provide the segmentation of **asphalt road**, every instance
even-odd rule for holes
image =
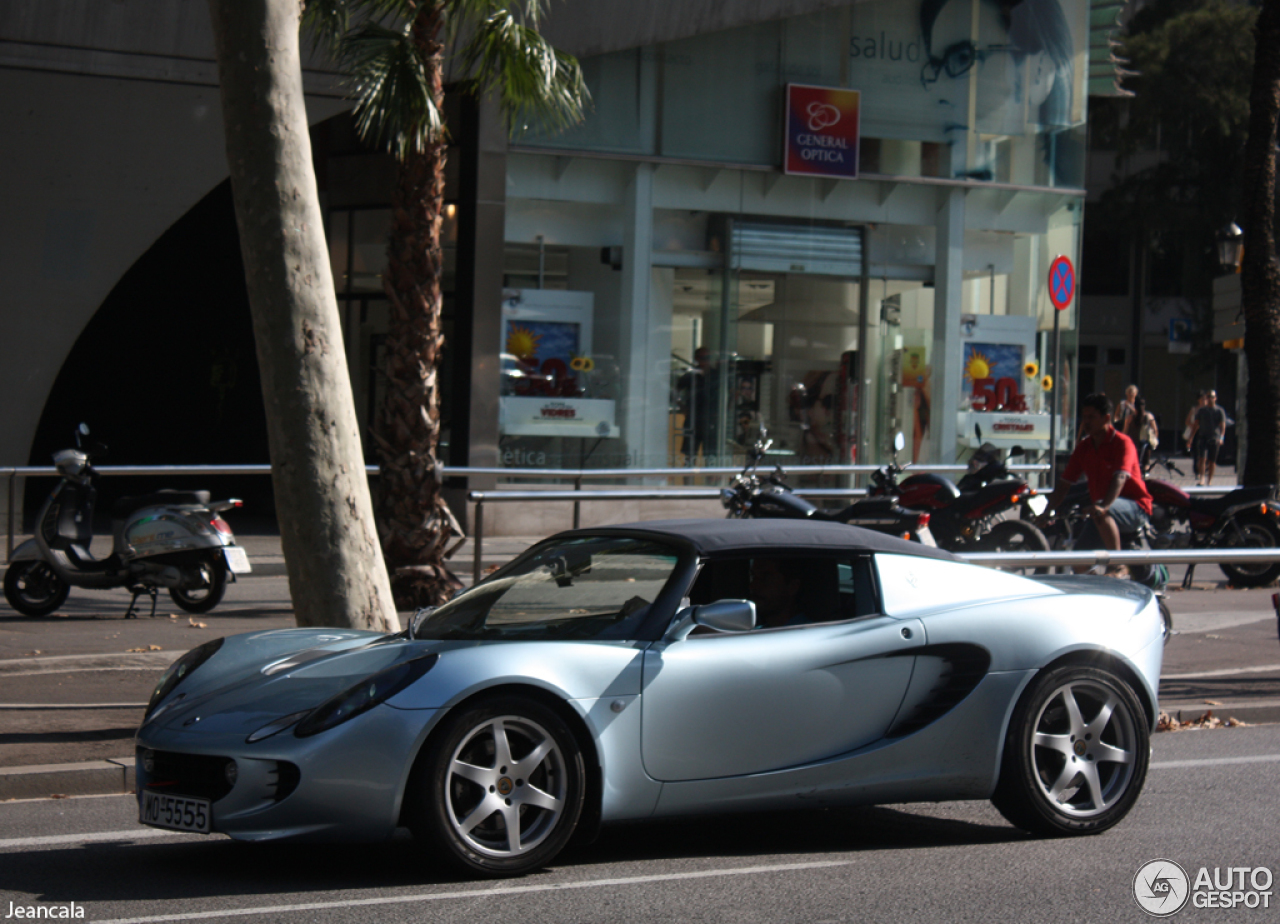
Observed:
[[[1157,734],[1146,790],[1128,819],[1097,838],[1035,840],[1008,826],[985,801],[708,818],[608,828],[594,845],[570,850],[554,868],[520,879],[495,883],[456,877],[422,854],[408,837],[372,847],[241,845],[222,838],[165,833],[136,825],[134,800],[124,796],[0,803],[0,917],[13,914],[13,907],[78,908],[95,924],[174,921],[359,922],[510,920],[534,924],[605,922],[858,922],[961,921],[1110,922],[1150,920],[1132,897],[1139,867],[1156,858],[1175,860],[1194,878],[1199,868],[1267,867],[1273,879],[1280,876],[1280,845],[1274,837],[1280,763],[1280,726]],[[1268,909],[1211,910],[1188,905],[1178,916],[1187,920],[1274,921],[1280,882],[1271,883]]]

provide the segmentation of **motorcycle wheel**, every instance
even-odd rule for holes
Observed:
[[[1221,546],[1225,548],[1273,548],[1280,545],[1280,532],[1274,525],[1258,516],[1237,518],[1239,533],[1230,528],[1224,534]],[[1280,577],[1280,562],[1262,562],[1257,564],[1221,564],[1219,567],[1233,585],[1246,588],[1261,587],[1271,583]]]
[[[1032,523],[1022,520],[1004,520],[994,525],[988,533],[979,539],[976,546],[977,550],[987,552],[1008,552],[1027,553],[1052,551],[1050,545],[1044,533]],[[1020,566],[1008,566],[1000,569],[1017,573],[1030,574],[1048,574],[1051,568],[1045,566],[1035,568]]]
[[[169,588],[169,593],[175,604],[186,612],[198,614],[209,612],[220,603],[225,593],[227,578],[227,569],[219,557],[205,557],[198,564],[206,583],[205,587],[190,590],[174,588]]]
[[[4,580],[4,592],[6,600],[17,611],[28,616],[44,616],[53,612],[65,602],[70,592],[70,586],[58,576],[45,561],[20,561],[13,564],[7,569]]]

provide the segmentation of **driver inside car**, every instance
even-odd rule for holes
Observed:
[[[757,628],[773,628],[804,624],[810,621],[800,604],[800,596],[806,568],[806,560],[794,558],[754,558],[751,564],[749,598],[756,604],[757,618]]]

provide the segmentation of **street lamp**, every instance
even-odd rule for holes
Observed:
[[[1237,224],[1230,222],[1216,233],[1216,243],[1219,262],[1224,272],[1238,272],[1243,253],[1244,234]]]

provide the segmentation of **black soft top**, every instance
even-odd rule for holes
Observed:
[[[642,536],[679,541],[691,545],[699,558],[743,552],[765,551],[778,552],[811,550],[828,552],[845,551],[867,551],[909,555],[955,561],[964,561],[949,552],[896,538],[887,534],[834,522],[782,519],[713,519],[705,518],[639,522],[575,530],[558,534],[555,538],[578,536]]]

